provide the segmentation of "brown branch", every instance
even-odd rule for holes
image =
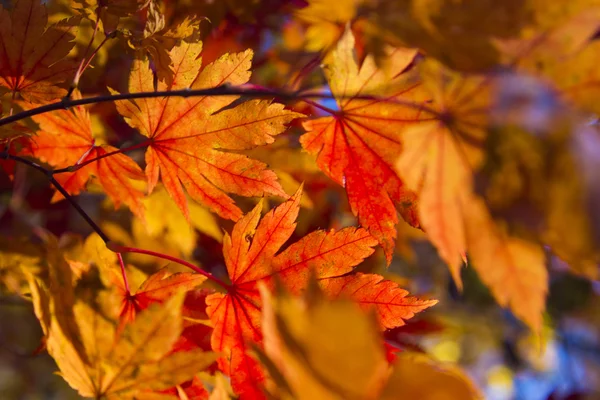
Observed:
[[[224,96],[247,96],[253,98],[275,98],[290,101],[303,101],[307,99],[332,99],[337,98],[330,94],[290,91],[227,85],[223,85],[212,88],[202,89],[185,89],[165,91],[127,93],[97,96],[79,99],[64,98],[60,101],[31,109],[0,119],[0,127],[30,117],[48,112],[84,105],[125,100],[130,100],[147,98],[170,97]],[[391,103],[400,104],[408,107],[425,111],[437,116],[439,113],[426,105],[397,99],[392,99]],[[377,96],[369,95],[350,96],[352,99],[371,100],[377,99]]]

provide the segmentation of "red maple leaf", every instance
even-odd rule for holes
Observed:
[[[324,67],[332,93],[336,97],[339,108],[332,116],[307,121],[303,124],[307,132],[300,139],[303,147],[309,152],[317,156],[317,162],[321,170],[346,189],[352,212],[357,216],[359,221],[382,245],[389,264],[395,244],[397,217],[396,207],[407,222],[414,226],[419,225],[416,209],[416,195],[406,188],[394,167],[395,161],[402,149],[399,133],[403,127],[422,122],[421,111],[412,100],[416,99],[418,83],[401,74],[413,61],[417,51],[398,49],[390,55],[387,69],[378,69],[372,57],[367,57],[360,70],[353,55],[354,41],[352,34],[348,31],[341,40]],[[361,96],[373,96],[373,98],[358,98]]]
[[[379,316],[383,328],[399,326],[416,313],[436,303],[432,300],[422,300],[406,296],[407,292],[378,275],[352,274],[353,268],[372,253],[377,241],[364,229],[351,227],[336,231],[318,231],[311,233],[278,254],[277,253],[294,231],[296,218],[299,212],[300,189],[293,197],[267,214],[259,223],[261,203],[237,222],[231,234],[224,237],[223,251],[229,276],[232,282],[225,293],[216,293],[207,297],[207,312],[214,325],[211,341],[213,349],[225,355],[219,361],[220,369],[231,376],[233,388],[243,397],[253,398],[262,396],[261,385],[264,375],[257,361],[248,354],[251,344],[261,344],[261,302],[258,286],[260,281],[273,288],[276,281],[280,282],[292,292],[299,292],[305,289],[311,275],[315,276],[327,295],[331,297],[346,296],[354,299],[365,308],[373,307]]]

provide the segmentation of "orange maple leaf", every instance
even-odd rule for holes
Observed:
[[[241,211],[225,192],[246,196],[259,196],[271,194],[287,197],[273,172],[266,169],[266,165],[240,154],[226,151],[247,149],[273,142],[274,136],[284,132],[286,123],[303,115],[284,109],[282,105],[260,100],[251,100],[234,107],[223,108],[229,106],[236,100],[237,96],[203,97],[187,98],[156,98],[117,102],[117,108],[128,123],[150,139],[150,144],[146,154],[146,172],[150,192],[155,187],[160,174],[165,187],[185,215],[189,217],[187,203],[182,184],[193,199],[207,206],[224,218],[235,220],[241,218]],[[248,82],[253,51],[225,55],[200,71],[202,43],[183,43],[170,51],[174,74],[170,85],[160,81],[154,86],[154,76],[146,60],[135,60],[129,82],[129,92],[151,92],[157,90],[173,90],[186,88],[201,89],[227,84],[239,85]]]
[[[41,0],[18,0],[10,12],[0,5],[0,93],[8,91],[13,92],[13,97],[18,93],[25,100],[31,102],[46,102],[66,95],[66,90],[56,85],[63,82],[73,74],[77,67],[76,61],[66,58],[74,45],[74,40],[78,30],[80,18],[76,17],[63,20],[46,28],[48,17],[45,5],[41,4]]]
[[[451,74],[438,63],[430,61],[420,66],[424,84],[433,96],[432,106],[439,110],[440,115],[447,115],[446,120],[440,118],[407,128],[400,133],[404,146],[397,163],[397,169],[408,186],[419,191],[419,218],[424,229],[432,243],[436,246],[441,257],[448,265],[456,283],[461,286],[460,271],[463,261],[463,256],[467,248],[463,220],[469,211],[464,205],[464,199],[469,196],[473,189],[473,174],[481,165],[484,155],[481,146],[485,139],[487,118],[486,114],[489,98],[489,86],[478,76],[463,80],[458,74]],[[472,98],[476,92],[478,97]]]
[[[239,394],[251,398],[262,396],[261,385],[264,377],[257,361],[247,354],[251,344],[260,344],[262,340],[261,328],[261,301],[258,285],[260,281],[273,288],[275,281],[281,282],[289,290],[296,293],[306,289],[311,274],[316,277],[329,297],[347,296],[356,300],[365,308],[374,307],[381,320],[383,328],[400,326],[415,313],[433,305],[435,301],[420,300],[412,297],[406,297],[407,292],[377,275],[350,274],[355,266],[372,253],[377,241],[364,229],[351,227],[336,231],[319,231],[311,233],[278,254],[279,249],[293,233],[298,212],[301,192],[301,188],[292,198],[267,214],[259,223],[261,203],[237,222],[231,234],[224,237],[223,251],[229,276],[232,282],[226,294],[218,293],[206,297],[207,312],[214,326],[211,342],[213,348],[226,356],[218,361],[220,368],[232,378],[232,385]]]
[[[200,285],[206,280],[205,276],[195,273],[191,273],[183,272],[173,273],[168,270],[168,267],[164,267],[147,278],[140,286],[134,294],[129,294],[126,289],[122,286],[122,281],[120,277],[115,277],[114,281],[121,293],[122,298],[120,314],[122,323],[134,320],[136,314],[143,310],[147,309],[151,304],[157,303],[162,304],[177,292],[184,291],[186,292]]]
[[[500,305],[511,308],[514,313],[536,331],[541,329],[547,289],[547,274],[543,251],[539,245],[510,236],[496,225],[484,201],[474,193],[474,173],[480,169],[485,158],[483,146],[487,138],[487,115],[490,99],[489,81],[479,76],[463,77],[446,69],[436,62],[429,61],[421,65],[421,74],[433,97],[432,107],[438,109],[445,118],[406,128],[401,134],[405,148],[398,159],[397,168],[408,186],[419,191],[419,218],[428,237],[438,250],[440,256],[448,265],[454,280],[458,286],[462,287],[460,272],[465,252],[469,256],[482,281],[487,285]]]
[[[80,193],[85,187],[91,176],[95,176],[105,192],[114,202],[117,209],[121,203],[126,204],[137,216],[143,219],[144,209],[142,201],[144,196],[143,192],[133,186],[131,180],[139,180],[144,179],[143,171],[132,159],[121,153],[107,155],[119,150],[108,145],[96,145],[92,132],[92,125],[88,111],[81,105],[68,110],[61,110],[34,116],[34,120],[41,127],[32,141],[30,152],[34,156],[56,168],[62,168],[89,163],[74,172],[67,172],[55,175],[56,179],[69,194],[75,195]],[[51,201],[59,201],[63,196],[57,191]],[[81,98],[78,91],[73,93],[74,98]]]
[[[304,127],[308,131],[300,140],[305,150],[317,156],[317,164],[328,176],[346,188],[349,202],[353,213],[357,216],[359,221],[382,245],[389,263],[392,257],[395,243],[397,218],[396,206],[407,222],[414,226],[419,226],[416,210],[416,195],[406,188],[393,166],[396,158],[403,148],[398,133],[405,126],[422,121],[420,109],[407,106],[418,85],[401,74],[414,59],[417,51],[397,49],[389,58],[390,70],[378,69],[372,57],[367,57],[360,70],[353,55],[354,39],[349,30],[340,41],[330,60],[325,65],[325,70],[332,92],[337,100],[340,110],[331,116],[305,122]],[[361,95],[377,95],[380,99],[356,99]]]

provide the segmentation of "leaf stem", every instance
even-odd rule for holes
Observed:
[[[112,39],[116,37],[116,35],[117,31],[113,31],[113,32],[105,36],[105,37],[99,45],[94,49],[92,53],[83,67],[81,73],[87,69],[101,48],[107,43],[109,39]]]
[[[83,54],[82,58],[76,71],[70,88],[65,98],[70,98],[71,95],[74,89],[78,87],[79,81],[82,74],[85,68],[84,66],[87,55],[94,41],[97,32],[99,27],[100,20],[99,17],[95,23],[93,31],[89,42]]]
[[[314,100],[305,99],[304,101],[308,104],[309,104],[328,113],[333,115],[338,114],[338,112],[317,102],[313,101]]]
[[[128,298],[131,294],[130,287],[128,281],[127,275],[126,274],[125,265],[123,260],[122,255],[120,252],[116,252],[119,262],[122,275],[123,281],[127,294]]]
[[[118,253],[134,253],[152,256],[174,262],[189,268],[197,273],[202,275],[227,290],[230,289],[231,286],[206,271],[182,259],[165,254],[157,252],[151,250],[141,249],[133,247],[123,246],[113,242],[109,242],[107,245],[109,249]]]

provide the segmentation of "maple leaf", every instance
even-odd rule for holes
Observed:
[[[295,16],[301,21],[310,25],[305,35],[306,49],[310,51],[330,50],[342,37],[344,33],[344,27],[356,17],[358,7],[363,5],[364,0],[343,0],[332,3],[324,0],[311,0],[306,7],[296,11]]]
[[[119,150],[109,145],[96,145],[92,130],[92,125],[88,111],[82,106],[77,106],[69,110],[61,110],[50,113],[40,114],[33,117],[40,127],[36,136],[32,141],[31,150],[32,155],[57,168],[61,168],[73,166],[92,161],[74,172],[57,174],[55,178],[69,194],[76,195],[82,191],[91,177],[95,176],[105,192],[115,202],[115,208],[119,207],[121,203],[125,203],[137,217],[144,219],[143,192],[134,186],[132,181],[144,179],[143,171],[132,159],[121,153],[114,153]],[[57,201],[63,198],[57,190],[51,201]],[[82,98],[78,91],[74,91],[73,98]]]
[[[522,239],[511,237],[497,228],[483,200],[473,198],[468,203],[469,214],[465,217],[466,237],[469,250],[468,254],[473,266],[482,280],[490,289],[499,304],[512,310],[515,315],[525,322],[536,332],[540,332],[542,327],[542,313],[545,308],[545,299],[548,289],[548,274],[546,269],[544,252],[538,244],[531,243]]]
[[[540,329],[547,283],[543,254],[538,245],[527,243],[500,233],[486,206],[473,192],[473,175],[481,166],[484,159],[483,144],[487,138],[487,105],[489,101],[489,85],[479,77],[465,78],[449,72],[437,63],[430,62],[422,66],[422,74],[425,85],[429,85],[434,101],[433,105],[439,107],[448,117],[407,128],[401,133],[405,147],[397,162],[398,169],[408,186],[419,191],[419,216],[427,235],[449,267],[455,281],[461,288],[460,270],[465,253],[473,256],[478,274],[491,290],[500,305],[510,307],[514,313],[536,331]]]
[[[596,65],[599,46],[596,35],[600,26],[600,7],[591,7],[572,16],[565,20],[563,16],[554,20],[552,26],[539,31],[534,35],[517,39],[498,41],[497,46],[503,54],[505,63],[510,64],[520,71],[532,73],[553,83],[559,95],[583,108],[596,113],[600,112],[596,99],[598,95],[598,84],[600,77]]]
[[[433,106],[438,108],[441,114],[449,117],[425,122],[419,125],[408,127],[399,134],[403,145],[397,164],[398,172],[408,187],[418,192],[419,200],[419,220],[429,239],[436,247],[441,257],[448,265],[456,283],[461,286],[460,269],[466,249],[466,243],[463,219],[468,212],[464,207],[462,199],[472,191],[473,181],[473,173],[481,165],[484,155],[482,145],[486,137],[487,107],[488,95],[480,78],[464,79],[457,74],[451,74],[438,63],[431,61],[420,66],[424,84],[434,97]],[[448,125],[443,119],[451,121]],[[477,91],[478,97],[472,97]]]
[[[69,6],[78,12],[84,17],[92,21],[100,23],[104,31],[107,35],[115,31],[119,26],[121,18],[130,16],[135,13],[147,7],[153,0],[69,0],[71,4]]]
[[[321,279],[319,283],[327,295],[334,298],[341,297],[351,298],[365,310],[375,310],[381,329],[389,329],[405,325],[404,321],[413,317],[417,313],[436,304],[438,300],[422,300],[412,297],[407,297],[408,291],[401,288],[394,282],[385,280],[381,275],[356,273],[357,274],[335,278]]]
[[[93,233],[87,237],[83,244],[78,236],[75,240],[74,245],[68,247],[64,245],[61,246],[66,260],[71,268],[73,274],[77,279],[81,278],[83,274],[89,271],[93,266],[102,270],[116,265],[117,261],[117,255],[108,249],[99,234]],[[63,237],[60,241],[63,242]]]
[[[181,291],[186,292],[200,285],[206,280],[205,276],[194,273],[173,273],[168,270],[168,267],[164,267],[147,278],[140,286],[134,294],[129,294],[122,290],[123,297],[120,314],[125,321],[134,319],[135,315],[141,311],[147,309],[151,304],[158,303],[163,303],[175,294]]]
[[[274,173],[266,169],[266,165],[227,150],[242,150],[273,142],[273,137],[284,131],[286,123],[303,115],[290,111],[284,110],[282,105],[272,103],[268,101],[251,100],[234,107],[224,108],[236,100],[236,96],[204,97],[188,98],[157,98],[117,102],[117,108],[128,123],[150,139],[150,144],[146,154],[146,172],[150,193],[158,181],[159,173],[165,188],[188,219],[189,212],[182,184],[193,199],[205,205],[224,218],[238,220],[242,213],[226,192],[247,196],[261,196],[268,193],[286,197]],[[156,89],[153,84],[154,76],[146,60],[135,60],[129,82],[129,91],[133,92],[190,88],[197,89],[213,87],[225,84],[239,85],[248,82],[252,50],[232,55],[228,53],[201,70],[200,54],[202,47],[201,42],[190,44],[184,42],[170,52],[174,74],[170,86],[160,80]]]
[[[154,305],[143,311],[117,335],[116,330],[116,320],[112,319],[110,293],[103,291],[97,294],[92,305],[77,298],[72,283],[71,270],[57,248],[57,242],[49,237],[48,247],[49,277],[28,275],[36,314],[45,332],[48,351],[55,360],[65,380],[84,397],[105,398],[138,398],[148,392],[165,389],[191,379],[194,375],[214,362],[215,355],[198,349],[187,352],[170,352],[183,331],[181,314],[184,292],[176,292],[162,306]]]
[[[148,210],[161,210],[161,213],[147,213],[145,226],[135,222],[132,228],[133,233],[138,237],[142,235],[142,231],[152,238],[167,242],[180,250],[186,256],[190,256],[196,245],[198,236],[194,229],[196,229],[220,242],[222,239],[223,234],[214,215],[205,208],[195,203],[191,203],[188,205],[190,216],[189,223],[165,190],[162,187],[158,190],[154,190],[152,194],[143,199],[144,206]]]
[[[265,339],[265,354],[271,361],[264,364],[277,387],[266,386],[273,398],[324,399],[342,398],[347,399],[378,398],[374,395],[386,379],[389,367],[385,357],[383,339],[380,334],[375,319],[361,312],[358,306],[352,302],[343,300],[327,301],[324,295],[316,290],[307,293],[306,298],[295,298],[288,296],[279,296],[275,299],[271,297],[265,287],[261,287],[262,301],[264,305],[262,327]]]
[[[14,98],[17,94],[27,101],[36,103],[47,102],[65,95],[67,90],[57,86],[75,73],[77,62],[66,57],[75,44],[74,40],[77,33],[80,17],[75,17],[63,20],[46,28],[48,18],[45,5],[39,0],[18,0],[10,12],[0,5],[0,93],[8,91],[12,92]]]
[[[454,366],[439,365],[421,354],[395,353],[391,367],[386,359],[384,342],[374,318],[360,311],[355,303],[341,300],[327,301],[326,295],[313,287],[303,298],[295,298],[285,295],[272,296],[262,287],[263,312],[264,352],[259,351],[259,357],[272,379],[266,383],[269,394],[274,398],[327,399],[345,398],[352,399],[374,398],[397,399],[399,392],[411,399],[475,399],[481,397],[464,372]]]
[[[445,399],[483,399],[482,395],[464,371],[453,365],[445,365],[435,362],[424,355],[416,353],[399,353],[392,366],[392,371],[381,393],[379,398],[383,400],[392,400],[398,398],[398,393],[403,393],[407,398],[414,399],[434,400]]]
[[[257,362],[247,354],[251,343],[260,344],[262,337],[260,330],[261,301],[257,285],[261,282],[273,287],[277,281],[295,293],[305,290],[311,275],[315,276],[327,292],[328,284],[332,289],[331,297],[344,296],[356,298],[366,309],[374,305],[388,326],[400,326],[415,313],[431,306],[434,302],[405,297],[406,293],[390,282],[380,282],[382,277],[365,275],[344,276],[365,258],[372,254],[376,240],[363,228],[345,228],[339,231],[318,231],[311,233],[278,254],[279,249],[293,233],[299,208],[301,188],[293,197],[270,212],[259,223],[261,204],[237,222],[230,236],[226,234],[223,241],[223,252],[231,284],[225,293],[215,293],[206,298],[207,312],[214,325],[211,341],[213,349],[226,355],[218,361],[220,368],[231,377],[234,390],[244,396],[262,396],[260,385],[264,377]],[[344,291],[342,282],[327,282],[329,279],[343,279],[349,287],[354,287],[355,281],[371,280],[365,290]],[[381,296],[383,290],[390,290],[393,296]]]
[[[199,32],[199,20],[187,17],[177,25],[172,27],[167,27],[165,21],[165,16],[161,13],[158,2],[152,1],[148,4],[146,21],[142,31],[123,32],[119,31],[120,34],[126,38],[129,46],[137,50],[142,50],[147,51],[152,58],[157,73],[158,79],[169,83],[173,76],[173,72],[171,68],[171,59],[169,52],[175,45],[183,40],[187,42],[193,42],[198,40]]]
[[[399,75],[413,60],[417,52],[410,50],[395,50],[388,61],[390,70],[378,69],[372,57],[367,57],[360,70],[353,56],[354,39],[349,30],[340,41],[330,60],[325,63],[325,70],[332,92],[337,100],[340,110],[331,116],[307,121],[302,124],[307,131],[300,140],[304,149],[317,156],[317,162],[322,171],[346,189],[352,211],[359,221],[382,245],[389,263],[392,258],[396,234],[397,206],[405,220],[414,226],[418,226],[415,194],[406,188],[393,166],[397,156],[403,150],[398,132],[405,126],[422,122],[421,112],[418,107],[407,106],[406,102],[416,98],[416,84],[404,75]],[[360,95],[378,95],[377,99],[356,99]]]

